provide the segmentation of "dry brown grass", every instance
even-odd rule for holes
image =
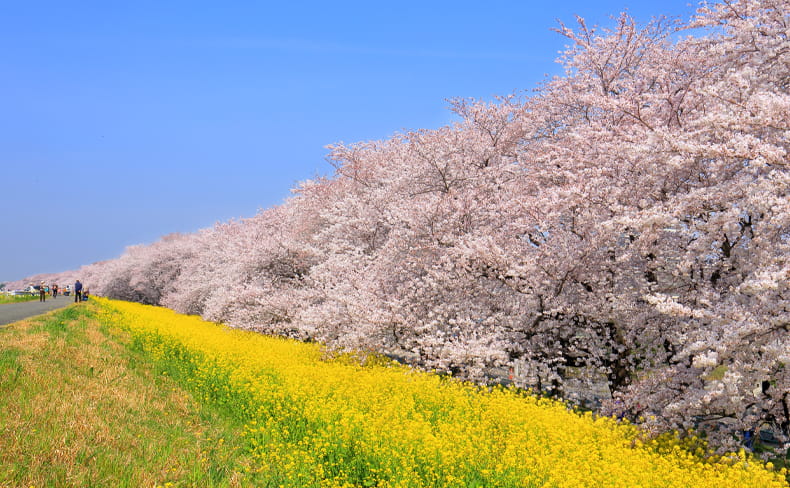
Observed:
[[[126,346],[125,338],[116,331],[111,334],[102,331],[95,320],[90,318],[91,309],[79,305],[48,315],[43,319],[19,322],[0,331],[0,352],[6,360],[0,360],[0,486],[154,486],[172,483],[182,486],[236,486],[244,479],[245,455],[234,441],[237,429],[195,402],[189,393]]]

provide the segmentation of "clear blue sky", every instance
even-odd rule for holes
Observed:
[[[685,0],[430,1],[359,2],[237,1],[231,2],[169,1],[97,2],[19,0],[2,2],[0,20],[0,283],[38,273],[63,271],[119,256],[127,245],[152,242],[169,232],[191,232],[283,202],[297,182],[332,170],[325,160],[327,144],[386,138],[403,129],[436,128],[452,121],[445,99],[455,97],[488,98],[534,88],[547,74],[561,73],[555,59],[566,40],[551,30],[559,19],[570,25],[577,13],[592,23],[611,25],[610,16],[626,9],[641,22],[659,14],[688,18],[695,8]]]

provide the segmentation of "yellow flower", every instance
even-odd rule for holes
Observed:
[[[235,414],[244,426],[240,434],[257,463],[253,470],[269,472],[293,486],[464,487],[470,486],[633,487],[719,487],[737,486],[786,487],[783,476],[742,452],[728,457],[707,458],[702,440],[682,440],[673,434],[649,440],[633,425],[577,411],[560,402],[505,388],[486,389],[424,373],[386,361],[370,361],[364,367],[349,356],[326,361],[321,346],[236,330],[164,309],[97,298],[102,320],[123,330],[164,369],[171,371],[206,401],[220,404]]]

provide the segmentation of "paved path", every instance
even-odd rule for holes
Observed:
[[[44,303],[37,300],[33,301],[0,305],[0,326],[4,325],[60,308],[62,308],[74,302],[74,296],[60,296],[56,298],[48,297]]]

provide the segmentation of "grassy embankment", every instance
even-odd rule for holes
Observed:
[[[433,487],[719,487],[740,486],[785,487],[783,477],[743,454],[705,460],[699,443],[690,451],[676,440],[644,441],[632,426],[569,411],[564,405],[509,390],[488,391],[390,364],[361,365],[348,359],[323,361],[320,347],[233,330],[158,308],[100,300],[0,330],[0,486],[255,486],[330,487],[334,486]]]
[[[96,320],[94,307],[81,304],[35,319],[0,328],[0,487],[51,487],[135,487],[163,485],[170,480],[179,480],[179,486],[235,486],[240,476],[234,471],[249,464],[250,455],[245,453],[237,434],[241,428],[209,407],[204,407],[141,353],[130,348],[129,336],[117,330],[111,332]],[[245,479],[253,485],[257,479],[246,474]]]
[[[8,295],[0,293],[0,305],[4,304],[13,303],[17,303],[30,301],[37,300],[40,298],[38,295]]]

